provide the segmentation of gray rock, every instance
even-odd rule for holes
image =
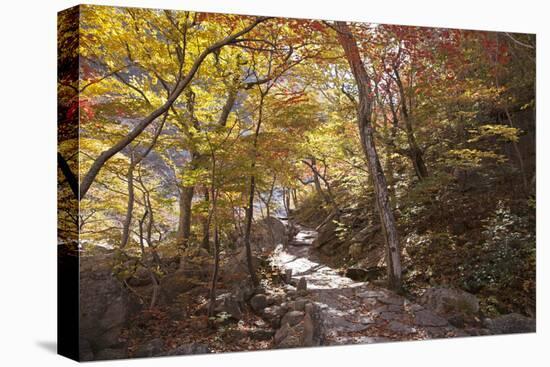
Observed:
[[[287,325],[292,326],[293,326],[301,322],[304,317],[305,313],[301,311],[288,311],[283,317],[281,321],[281,325],[289,324]]]
[[[403,313],[388,311],[390,312],[383,312],[379,314],[379,318],[383,320],[389,321],[398,320],[403,320],[405,317]]]
[[[371,290],[367,290],[367,291],[359,293],[356,295],[362,298],[378,298],[387,296],[387,291]]]
[[[185,344],[163,354],[165,356],[187,355],[198,354],[203,354],[211,352],[209,348],[205,345],[197,343],[188,343],[190,344]]]
[[[527,333],[536,332],[536,320],[516,313],[512,313],[498,317],[494,319],[488,319],[484,320],[484,326],[489,330],[491,334],[502,334],[523,333]]]
[[[92,350],[97,351],[109,349],[119,350],[120,346],[119,338],[122,330],[125,326],[130,315],[129,309],[130,305],[130,295],[121,282],[112,274],[114,261],[114,254],[108,253],[103,255],[91,256],[81,256],[80,263],[80,336],[83,343],[88,343]],[[102,357],[109,353],[120,353],[113,351],[105,351]],[[100,358],[95,354],[94,359]]]
[[[309,300],[305,299],[302,298],[288,303],[288,307],[290,310],[297,311],[305,311],[305,307],[308,301]]]
[[[315,305],[311,303],[307,303],[305,306],[305,315],[303,321],[304,330],[303,333],[301,343],[302,346],[316,346],[321,345],[322,340],[321,321],[321,317],[319,308]]]
[[[292,327],[286,322],[275,334],[274,339],[274,344],[276,348],[291,348],[298,347],[302,346],[302,343],[304,331],[304,326],[302,322]]]
[[[300,292],[307,291],[307,281],[305,277],[301,277],[298,283],[297,287],[297,291]]]
[[[79,360],[82,361],[92,361],[94,358],[94,354],[89,342],[86,340],[81,338],[79,342]]]
[[[474,295],[459,289],[437,287],[427,289],[420,299],[420,303],[433,311],[439,315],[446,318],[461,317],[467,320],[472,320],[479,311],[479,300]]]
[[[261,341],[266,341],[271,340],[274,336],[275,332],[273,330],[269,329],[253,329],[248,332],[248,335],[251,339]]]
[[[95,354],[94,359],[95,360],[106,360],[121,359],[126,358],[128,357],[127,352],[125,348],[107,348],[99,351]]]
[[[465,328],[464,331],[466,333],[470,336],[484,336],[492,334],[490,333],[492,332],[488,329],[484,328]]]
[[[243,314],[240,305],[239,301],[235,299],[235,297],[230,293],[226,293],[218,296],[217,301],[217,305],[215,308],[215,312],[219,313],[224,312],[230,315],[232,319],[239,320],[242,318]]]
[[[148,270],[141,266],[137,268],[137,269],[133,275],[129,280],[128,283],[132,286],[144,286],[152,284],[152,279]]]
[[[292,269],[286,269],[285,271],[284,282],[288,284],[291,282],[292,278]]]
[[[275,305],[265,308],[263,311],[262,317],[271,324],[272,327],[277,328],[280,326],[282,317],[286,314],[286,309],[280,306]]]
[[[388,325],[388,327],[391,331],[405,335],[407,335],[412,334],[416,332],[415,328],[400,322],[396,321],[391,321]]]
[[[415,317],[415,324],[419,326],[432,326],[436,327],[449,325],[448,324],[447,320],[443,318],[428,310],[421,310],[414,313]]]
[[[162,293],[167,303],[171,303],[175,301],[181,294],[189,291],[194,288],[198,286],[198,280],[191,278],[180,272],[175,272],[164,277],[161,281],[161,287]]]
[[[163,339],[157,338],[139,346],[134,353],[132,357],[152,357],[160,354],[164,345]]]
[[[255,312],[260,312],[267,307],[268,304],[266,295],[264,294],[255,294],[250,300],[250,304],[252,308]]]

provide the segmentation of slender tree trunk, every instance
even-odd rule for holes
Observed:
[[[246,251],[248,268],[253,285],[258,286],[259,282],[255,272],[253,261],[250,239],[254,207],[254,199],[256,188],[255,177],[254,173],[252,173],[249,180],[248,204],[245,215],[245,222],[244,243]],[[263,109],[265,96],[264,91],[260,93],[259,111],[258,120],[255,131],[253,143],[253,154],[251,166],[251,171],[253,172],[256,165],[256,161],[258,138],[261,128],[263,116]]]
[[[320,182],[318,170],[316,168],[316,161],[315,157],[310,157],[311,163],[308,162],[304,160],[304,163],[309,166],[311,170],[312,170],[314,183],[317,194],[319,196],[324,200],[327,205],[331,205],[330,199],[327,195],[322,189]]]
[[[127,246],[129,239],[130,228],[132,220],[132,216],[135,198],[134,197],[134,170],[135,166],[133,156],[130,161],[132,161],[128,169],[127,176],[128,197],[127,208],[126,216],[123,225],[123,229],[120,247],[123,249]]]
[[[209,252],[211,251],[210,246],[210,226],[208,218],[207,217],[203,219],[202,224],[202,230],[203,234],[202,235],[201,246]],[[204,200],[208,207],[209,205],[209,200],[210,202],[208,188],[205,188],[204,195]]]
[[[395,220],[389,200],[386,180],[376,151],[371,120],[372,108],[372,101],[370,81],[365,69],[355,40],[348,25],[344,22],[336,22],[335,26],[338,34],[338,39],[344,51],[359,90],[359,102],[357,114],[358,126],[361,139],[361,144],[367,160],[370,174],[373,180],[376,199],[386,245],[388,276],[389,286],[395,289],[401,289],[401,268],[399,240]]]
[[[212,277],[210,293],[209,299],[208,316],[209,318],[214,315],[214,311],[216,300],[216,294],[219,270],[220,252],[219,235],[219,231],[218,226],[215,219],[214,222],[214,269]],[[213,326],[210,319],[210,326]]]
[[[512,145],[518,161],[524,191],[526,195],[529,195],[529,188],[527,176],[525,169],[523,157],[516,141],[512,141]],[[504,101],[504,111],[510,127],[515,127],[512,119],[508,109],[508,104],[506,98]],[[500,89],[499,71],[498,67],[497,56],[495,56],[495,61],[494,65],[495,69],[495,85],[498,91],[499,87]],[[499,35],[495,34],[497,49],[499,48]]]
[[[409,149],[409,153],[416,175],[420,181],[428,177],[428,171],[423,158],[423,153],[416,140],[409,111],[406,100],[406,95],[398,69],[396,67],[395,72],[395,79],[397,83],[399,91],[401,104],[401,110],[405,124],[405,128]]]
[[[318,191],[321,190],[322,196],[327,205],[332,206],[334,210],[338,213],[340,213],[340,210],[336,202],[333,194],[331,188],[330,184],[323,174],[321,175],[316,165],[316,160],[313,156],[311,159],[311,163],[305,160],[303,161],[306,165],[310,167],[310,168],[314,174],[314,179],[316,186],[319,185]],[[326,188],[326,192],[320,189],[320,182],[320,178],[324,183]]]
[[[244,242],[246,251],[247,259],[247,264],[253,285],[256,286],[259,284],[258,279],[255,273],[250,240],[252,223],[253,217],[255,185],[255,179],[254,175],[251,175],[249,181],[249,192],[248,205],[246,209],[245,218],[245,223]],[[256,165],[253,163],[253,167]]]
[[[168,115],[166,112],[153,137],[152,141],[142,154],[136,157],[134,151],[131,152],[130,159],[130,165],[127,172],[128,199],[126,216],[123,225],[123,231],[121,239],[121,248],[123,249],[127,246],[129,239],[130,228],[132,220],[135,197],[134,188],[134,169],[140,164],[142,160],[146,158],[155,145],[161,133]],[[151,229],[149,229],[149,240],[151,235]]]

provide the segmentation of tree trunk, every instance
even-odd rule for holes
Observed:
[[[397,83],[399,91],[401,104],[401,110],[405,124],[405,128],[409,147],[409,153],[416,175],[420,181],[428,177],[428,172],[423,157],[423,153],[416,140],[408,107],[407,108],[406,96],[398,69],[396,67],[395,72],[395,79]]]
[[[176,243],[179,249],[183,250],[187,247],[191,232],[191,215],[192,201],[194,193],[194,186],[186,186],[180,188],[179,193],[179,220],[177,233],[176,238]]]
[[[247,264],[253,285],[256,286],[259,284],[257,276],[256,276],[253,262],[251,246],[250,239],[252,222],[253,218],[253,209],[255,190],[255,178],[252,174],[250,178],[249,188],[249,192],[248,205],[246,209],[245,218],[245,225],[244,242],[246,251],[247,259]],[[256,165],[253,163],[253,167]]]
[[[202,235],[201,246],[209,252],[210,252],[210,228],[209,221],[207,217],[205,217],[202,221],[202,230],[203,234]],[[208,188],[205,188],[204,195],[204,200],[207,205],[209,205],[209,193]]]
[[[135,158],[133,150],[130,157],[130,165],[128,169],[127,176],[128,197],[126,217],[123,226],[123,231],[121,239],[121,249],[125,248],[128,243],[129,239],[130,228],[132,220],[135,197],[134,190],[134,169],[140,164],[142,160],[146,158],[155,145],[161,133],[168,115],[166,112],[153,137],[152,141],[142,154]],[[149,240],[151,235],[151,228],[149,228]]]
[[[297,192],[297,191],[294,187],[291,192],[292,192],[292,198],[294,206],[294,210],[295,209],[298,207]]]
[[[120,248],[124,249],[128,243],[129,239],[130,228],[132,219],[134,203],[134,176],[133,176],[135,165],[132,158],[132,162],[129,167],[127,174],[128,199],[126,216],[123,225],[123,230],[121,239],[121,243]]]
[[[245,215],[245,224],[244,243],[246,251],[248,268],[253,285],[256,286],[259,284],[257,276],[256,277],[253,261],[250,239],[254,207],[254,198],[256,189],[255,178],[253,171],[254,171],[256,164],[256,160],[258,137],[261,129],[261,125],[263,117],[263,108],[265,96],[264,92],[261,92],[260,95],[258,120],[255,131],[253,143],[253,153],[251,167],[252,174],[251,174],[249,182],[249,191],[248,204]]]
[[[220,250],[219,241],[219,232],[217,224],[215,222],[214,227],[214,269],[212,277],[211,287],[210,292],[210,297],[208,311],[208,318],[213,317],[214,313],[214,309],[216,300],[216,293],[217,285],[219,270]],[[210,326],[212,326],[211,320],[209,319]],[[216,220],[213,221],[216,222]]]
[[[344,51],[359,90],[359,102],[357,110],[357,118],[362,147],[368,163],[370,174],[372,176],[377,205],[386,244],[388,283],[392,289],[401,289],[401,269],[399,240],[395,220],[389,200],[386,180],[376,151],[371,120],[372,108],[372,99],[370,85],[370,80],[362,62],[356,42],[346,22],[335,22],[339,42]]]
[[[311,163],[305,160],[303,161],[306,165],[310,167],[310,168],[314,174],[314,179],[316,186],[319,185],[318,191],[321,190],[322,195],[326,204],[332,206],[334,210],[338,213],[340,213],[340,210],[335,200],[331,189],[330,184],[326,178],[325,179],[326,173],[321,175],[316,165],[316,160],[313,156],[311,159]],[[319,178],[323,180],[326,188],[326,192],[320,189]]]
[[[324,191],[321,186],[319,176],[320,176],[318,171],[316,168],[316,161],[315,157],[310,157],[311,163],[306,161],[306,160],[303,161],[311,170],[313,174],[313,179],[316,191],[318,196],[319,196],[324,200],[327,205],[332,205],[330,198]]]

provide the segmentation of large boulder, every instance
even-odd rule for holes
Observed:
[[[114,276],[112,271],[115,263],[115,255],[110,253],[94,256],[81,256],[80,261],[80,341],[82,345],[86,345],[85,352],[81,357],[82,360],[99,359],[107,359],[111,355],[117,355],[116,359],[126,357],[125,350],[125,344],[118,341],[129,317],[130,296],[127,290],[119,280]]]
[[[277,328],[280,326],[282,317],[284,316],[287,310],[286,308],[281,306],[275,305],[274,305],[264,309],[263,312],[262,316],[272,327]]]
[[[307,303],[305,306],[305,311],[290,311],[286,313],[281,321],[281,326],[274,335],[274,344],[276,348],[288,348],[310,346],[316,346],[321,345],[322,339],[320,310],[314,303]]]
[[[250,300],[250,305],[254,311],[258,313],[263,311],[267,306],[268,304],[267,300],[267,296],[264,294],[255,294]]]
[[[224,313],[228,314],[231,318],[235,320],[239,320],[243,317],[243,313],[241,307],[241,301],[234,296],[230,293],[225,293],[217,297],[216,301],[216,305],[214,311],[217,313]]]
[[[281,325],[287,324],[292,327],[296,325],[302,321],[305,315],[306,314],[302,311],[288,311],[284,316],[281,321]]]
[[[304,331],[304,323],[302,322],[294,326],[291,326],[287,323],[282,324],[281,328],[276,331],[274,338],[274,344],[276,348],[293,348],[302,346],[302,342]]]
[[[456,323],[462,320],[471,321],[479,313],[479,300],[474,295],[459,289],[439,287],[434,287],[426,290],[424,294],[420,298],[419,303],[443,317]]]
[[[281,244],[284,246],[288,246],[288,235],[287,226],[280,220],[274,217],[270,217],[264,219],[257,224],[263,226],[267,229],[268,236],[266,239],[267,244],[269,244],[271,249],[275,248],[277,245]]]
[[[222,264],[220,268],[220,279],[227,283],[239,284],[245,281],[249,278],[248,260],[245,247],[242,247],[235,252],[228,254],[227,261]],[[254,269],[257,269],[261,261],[259,257],[252,255],[252,264]]]
[[[128,281],[128,285],[135,287],[151,285],[152,283],[152,279],[149,270],[142,266],[139,266],[131,277]]]
[[[536,320],[516,313],[504,315],[493,319],[488,319],[484,320],[484,326],[489,329],[491,334],[502,334],[523,333],[527,333],[536,332]]]

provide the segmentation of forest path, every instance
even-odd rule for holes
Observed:
[[[272,254],[272,263],[284,270],[292,270],[291,284],[298,284],[301,277],[306,279],[308,293],[306,297],[317,304],[320,308],[322,327],[322,340],[324,345],[333,345],[367,343],[403,340],[414,340],[463,335],[463,332],[450,325],[447,320],[395,293],[387,289],[371,285],[366,282],[357,282],[339,274],[338,271],[321,263],[315,255],[312,245],[317,235],[316,230],[297,225],[298,232],[284,249],[280,244]],[[294,286],[288,285],[293,290]]]

